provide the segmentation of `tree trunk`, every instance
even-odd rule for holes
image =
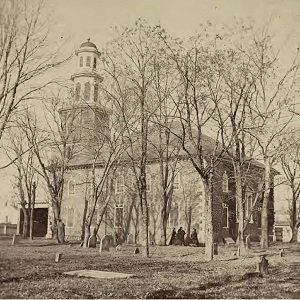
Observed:
[[[268,248],[268,243],[269,245],[268,238],[269,233],[268,230],[268,210],[269,204],[270,184],[270,173],[271,169],[270,162],[270,158],[266,156],[264,159],[265,167],[264,188],[264,194],[262,206],[261,217],[261,248],[266,249],[264,248]]]
[[[87,214],[88,206],[88,201],[89,200],[85,199],[84,209],[83,213],[82,228],[81,237],[81,241],[84,241],[85,231],[85,227]]]
[[[91,227],[89,223],[87,222],[85,223],[84,232],[84,237],[83,244],[83,248],[88,248],[88,242],[90,235],[90,227]]]
[[[237,164],[235,168],[236,189],[236,202],[237,204],[238,222],[237,246],[238,245],[241,254],[244,254],[246,251],[244,240],[244,229],[245,231],[244,222],[244,215],[243,194],[243,182],[241,169],[239,164]]]
[[[290,242],[291,243],[297,243],[298,241],[298,234],[299,224],[300,222],[298,222],[291,228],[292,230],[292,236]]]
[[[23,223],[23,227],[22,238],[25,239],[27,238],[28,234],[29,220],[28,211],[25,206],[24,208],[22,205],[22,209],[21,207],[23,214],[24,218]]]
[[[168,220],[164,217],[162,219],[162,231],[163,235],[162,233],[163,237],[162,235],[163,245],[166,246],[167,244],[167,224]],[[166,212],[163,212],[163,216],[165,213]]]
[[[56,201],[52,201],[53,215],[52,234],[53,233],[52,239],[54,239],[58,240],[58,232],[57,225],[58,221],[60,218],[60,209],[57,204]]]
[[[204,181],[205,199],[205,213],[206,217],[205,230],[205,254],[206,260],[210,261],[213,260],[213,228],[212,207],[213,198],[212,179],[212,174],[210,174],[208,179],[206,180],[202,180]]]
[[[33,240],[33,234],[34,218],[34,210],[35,206],[36,192],[36,184],[34,181],[32,187],[31,202],[30,219],[30,240]]]
[[[188,216],[187,229],[187,233],[186,237],[189,238],[190,238],[191,229],[192,213],[192,206],[189,206],[188,211]]]

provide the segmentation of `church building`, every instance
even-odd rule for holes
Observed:
[[[110,109],[103,105],[99,92],[101,83],[105,79],[100,74],[99,65],[100,53],[95,44],[88,40],[82,44],[76,52],[76,69],[71,78],[74,85],[74,101],[60,111],[60,117],[73,120],[67,130],[74,130],[74,142],[81,148],[70,162],[64,189],[64,198],[62,204],[61,217],[66,226],[66,238],[72,240],[82,238],[84,223],[90,199],[91,187],[90,175],[93,168],[101,173],[103,167],[102,163],[95,164],[94,157],[102,140],[103,133],[110,134]],[[169,238],[173,230],[182,227],[189,234],[195,227],[200,243],[204,241],[205,214],[204,209],[204,189],[200,177],[183,152],[176,167],[176,174],[172,185],[173,191],[173,196],[170,204],[167,233]],[[132,188],[132,175],[129,168],[120,164],[113,176],[110,200],[104,211],[100,204],[96,206],[92,227],[100,223],[98,235],[113,234],[121,231],[134,242],[139,242],[139,200],[137,196],[137,191]],[[238,221],[236,212],[235,193],[235,187],[232,164],[230,160],[224,160],[219,163],[214,172],[213,197],[213,214],[214,234],[216,242],[223,242],[225,238],[230,237],[236,240]],[[147,163],[147,191],[150,215],[149,227],[150,233],[150,243],[155,244],[160,244],[162,235],[162,199],[160,191],[160,167],[158,159],[150,148],[151,156]],[[257,201],[252,214],[252,207],[262,179],[264,166],[258,162],[254,162],[251,167],[251,175],[245,191],[245,216],[252,215],[244,233],[251,235],[251,239],[259,241],[261,221],[261,201]],[[274,195],[271,189],[269,213],[271,221],[274,217],[273,203]],[[205,136],[209,149],[209,142],[213,143],[213,139]],[[76,128],[76,123],[81,129]],[[270,227],[274,226],[270,221]],[[79,118],[80,122],[74,121]],[[73,119],[69,117],[76,115]]]

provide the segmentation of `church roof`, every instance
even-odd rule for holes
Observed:
[[[90,39],[87,40],[87,41],[81,44],[80,48],[87,47],[89,47],[97,49],[97,47],[94,43],[90,42]]]

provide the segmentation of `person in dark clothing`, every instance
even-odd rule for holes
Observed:
[[[181,226],[178,230],[177,234],[178,244],[180,245],[184,245],[184,238],[185,232],[182,228]]]
[[[195,228],[193,228],[193,230],[191,234],[191,244],[196,245],[198,248],[199,244],[199,241],[197,236],[197,232]]]
[[[176,235],[176,231],[174,227],[172,233],[171,238],[169,244],[169,245],[173,245],[175,241]]]

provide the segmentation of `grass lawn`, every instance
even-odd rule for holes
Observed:
[[[270,268],[270,274],[262,278],[243,279],[242,275],[248,272],[255,272],[259,256],[262,252],[257,245],[246,256],[237,258],[233,254],[236,248],[223,246],[219,247],[219,255],[211,262],[204,262],[204,249],[200,248],[173,246],[151,246],[151,257],[147,259],[133,254],[134,246],[124,246],[121,251],[116,251],[113,247],[110,252],[99,253],[97,249],[83,249],[78,245],[53,245],[42,242],[29,243],[24,241],[20,244],[12,246],[7,242],[0,240],[0,298],[145,298],[147,292],[157,291],[151,297],[162,298],[300,298],[300,245],[291,246],[287,245],[285,257],[279,257],[278,250],[282,245],[272,245],[267,251]],[[80,269],[88,269],[129,273],[136,276],[124,279],[100,279],[66,276],[63,272]],[[62,260],[56,264],[54,260],[56,252],[62,252]]]

